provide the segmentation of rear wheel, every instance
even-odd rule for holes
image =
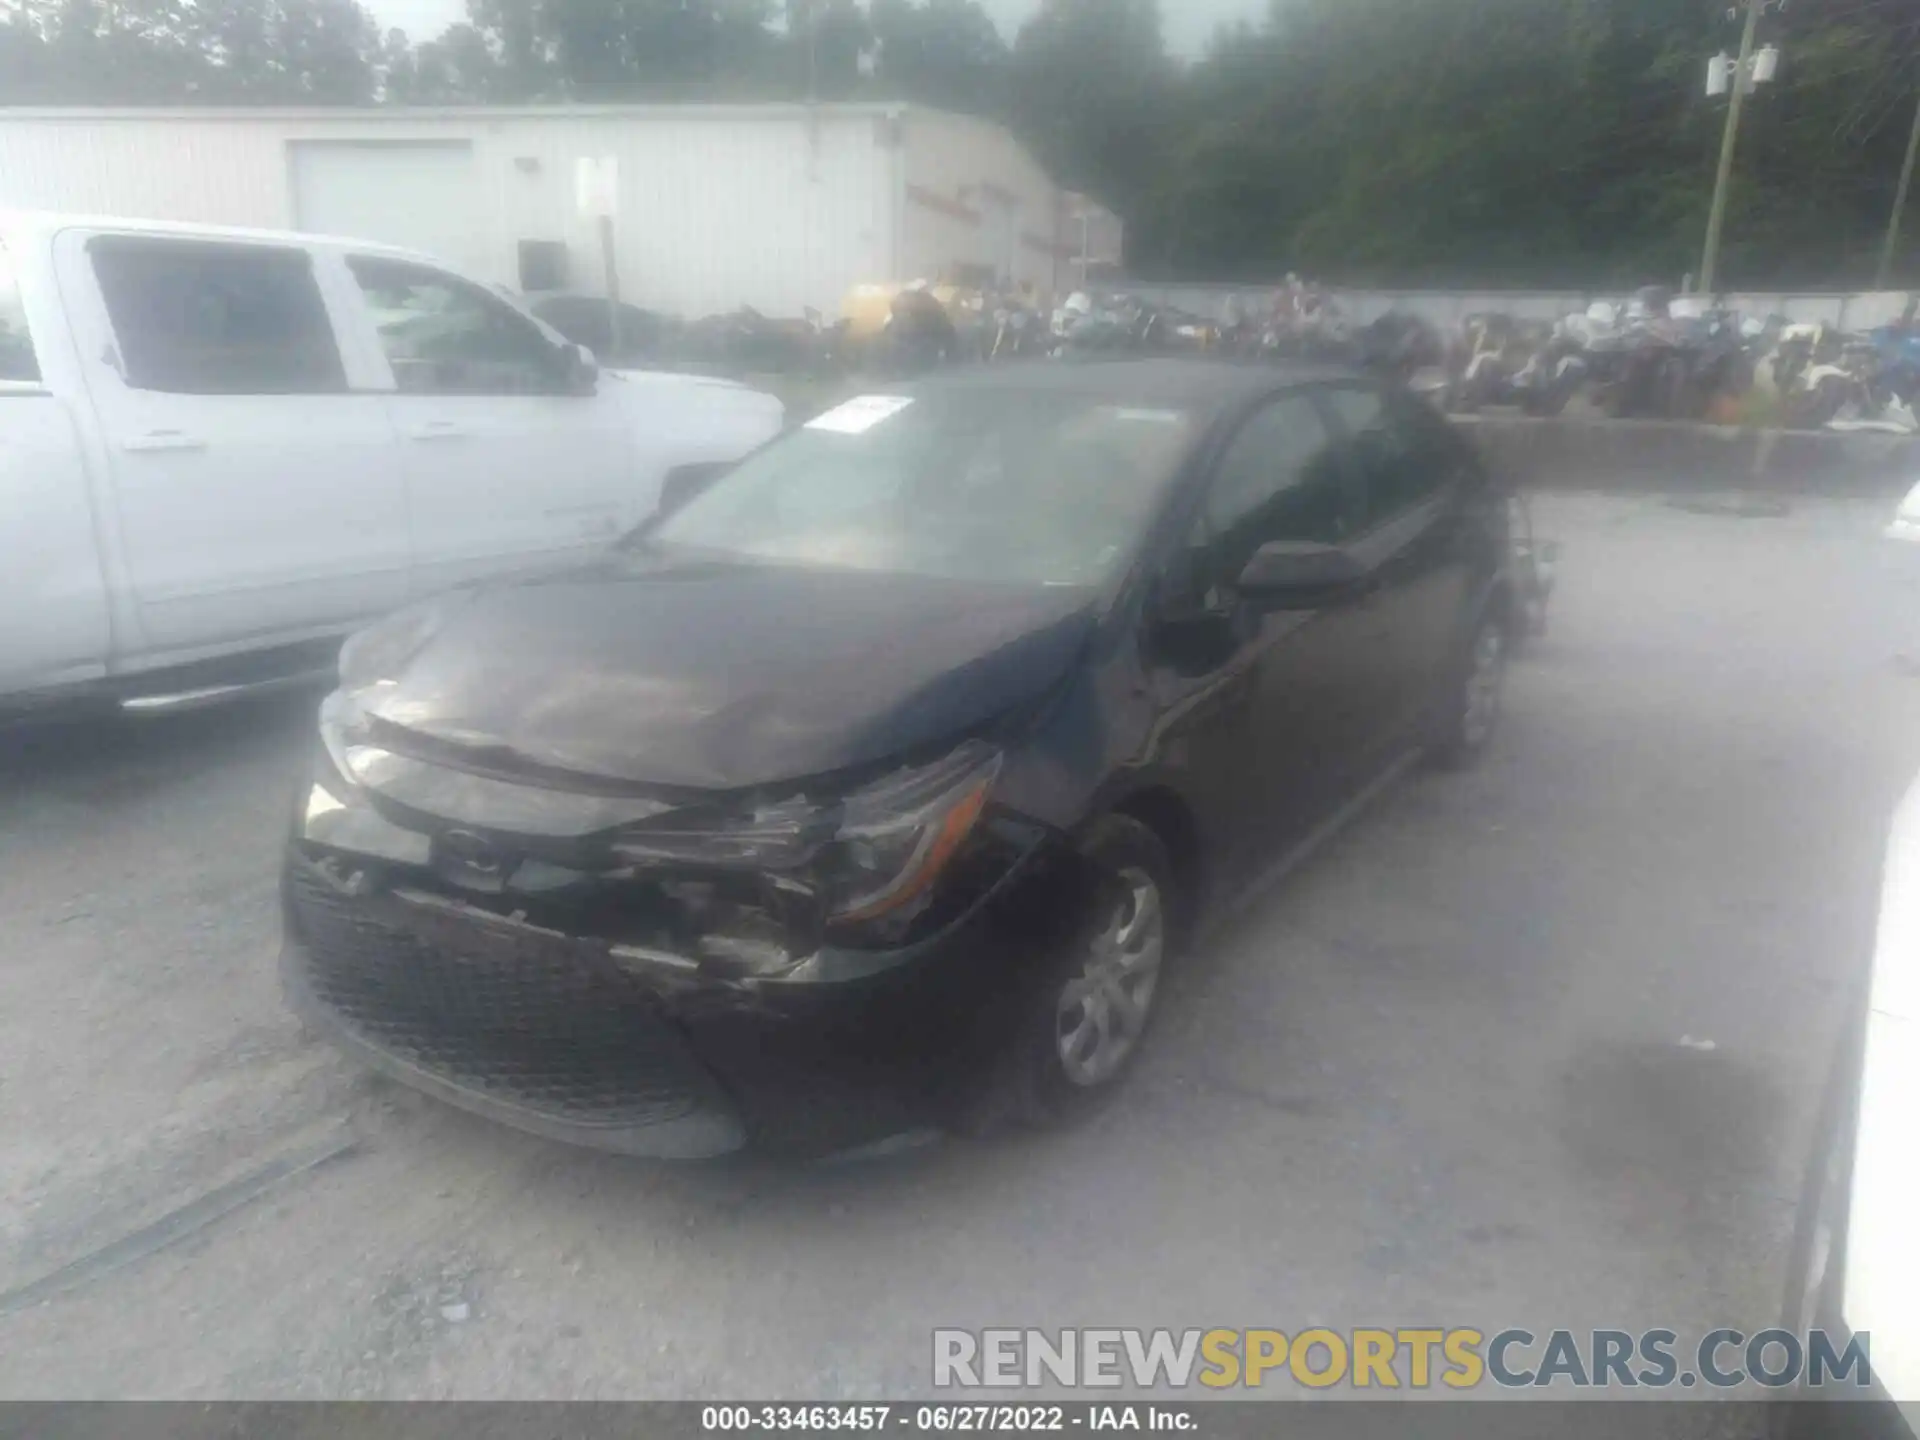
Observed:
[[[1430,749],[1434,760],[1449,768],[1464,768],[1476,762],[1490,742],[1497,723],[1504,686],[1509,647],[1508,629],[1501,610],[1494,608],[1480,619],[1441,704]]]

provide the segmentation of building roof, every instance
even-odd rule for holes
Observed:
[[[825,118],[891,118],[913,112],[950,114],[900,102],[708,102],[689,101],[618,104],[444,105],[420,106],[155,106],[133,107],[79,106],[11,106],[0,108],[0,125],[10,121],[258,121],[262,120],[354,122],[479,121],[604,118],[715,120]],[[959,116],[993,124],[982,117]]]
[[[358,238],[282,230],[240,227],[167,220],[46,211],[0,209],[0,230],[15,238],[30,237],[44,241],[63,229],[80,229],[154,236],[299,245],[305,247],[346,246],[357,252],[384,254],[432,264],[438,268],[447,268],[443,260],[416,250]]]

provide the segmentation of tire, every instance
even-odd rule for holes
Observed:
[[[1456,665],[1440,703],[1428,749],[1431,759],[1442,768],[1463,769],[1474,765],[1487,750],[1496,728],[1508,657],[1512,649],[1510,629],[1500,608],[1491,606],[1478,622]]]
[[[1124,815],[1107,815],[1091,826],[1080,851],[1102,873],[1088,914],[1073,926],[1032,987],[993,1088],[1000,1097],[969,1126],[977,1134],[1009,1119],[1040,1129],[1063,1128],[1091,1115],[1116,1094],[1143,1049],[1164,994],[1164,973],[1182,927],[1183,901],[1177,890],[1177,872],[1166,846],[1150,828]],[[1093,974],[1104,974],[1111,983],[1089,986]]]

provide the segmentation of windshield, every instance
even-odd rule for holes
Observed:
[[[16,271],[4,239],[0,237],[0,382],[38,382],[41,377],[30,335]]]
[[[927,397],[864,396],[838,407],[744,462],[645,534],[648,545],[694,548],[776,561],[1011,583],[1098,585],[1129,555],[1191,440],[1193,420],[1182,410],[1125,406],[1041,389],[950,392]]]

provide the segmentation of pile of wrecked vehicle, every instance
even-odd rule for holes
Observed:
[[[1709,305],[1703,298],[1647,289],[1623,305],[1600,301],[1555,323],[1495,313],[1468,316],[1429,385],[1449,410],[1470,414],[1490,406],[1514,406],[1533,416],[1560,415],[1575,401],[1606,417],[1728,421],[1758,420],[1791,428],[1876,428],[1908,433],[1920,429],[1913,406],[1920,387],[1920,334],[1914,327],[1912,305],[1900,321],[1865,333],[1850,333],[1826,324],[1795,324],[1778,315],[1764,319]]]

